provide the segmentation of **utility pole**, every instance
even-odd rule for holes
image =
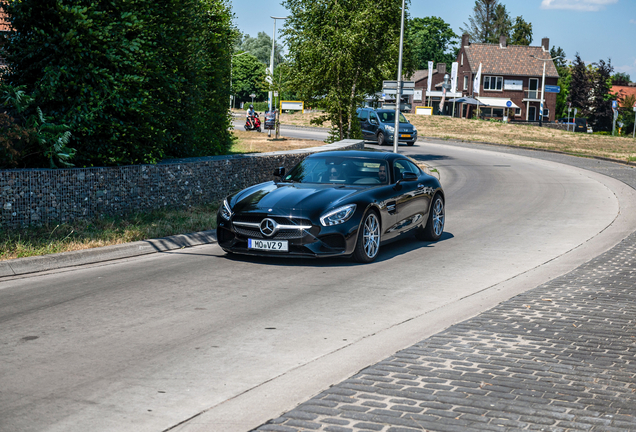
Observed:
[[[401,28],[399,46],[398,74],[397,81],[397,91],[396,98],[395,119],[394,142],[393,149],[394,153],[398,153],[399,125],[399,121],[400,109],[402,90],[402,64],[403,50],[404,28],[405,0],[402,0],[401,24]]]

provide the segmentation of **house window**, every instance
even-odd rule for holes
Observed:
[[[503,77],[499,76],[485,76],[484,78],[484,82],[483,86],[484,90],[498,91],[502,91],[503,81]]]
[[[462,51],[461,56],[461,66],[465,65],[464,64],[464,54]]]
[[[464,76],[463,86],[463,90],[468,90],[468,76]]]
[[[549,117],[549,109],[545,108],[544,108],[543,112],[544,112],[543,116],[545,117]]]
[[[514,113],[515,116],[521,116],[521,108],[515,108]]]
[[[528,99],[538,99],[538,84],[539,80],[535,78],[531,78],[529,81]]]

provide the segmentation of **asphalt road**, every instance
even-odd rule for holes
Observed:
[[[363,266],[344,260],[279,260],[225,256],[218,246],[211,245],[25,278],[16,278],[0,282],[0,431],[195,431],[248,431],[338,381],[406,346],[573,268],[608,249],[636,228],[633,190],[602,175],[546,161],[505,154],[419,142],[414,148],[400,148],[438,169],[447,195],[447,234],[435,245],[410,239],[383,247],[376,262]]]

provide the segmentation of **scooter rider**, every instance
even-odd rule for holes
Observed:
[[[259,115],[256,113],[252,104],[250,104],[249,108],[246,115],[247,117],[247,121],[249,122],[250,126],[253,130],[254,126],[254,117],[255,116]]]

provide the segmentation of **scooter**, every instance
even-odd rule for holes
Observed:
[[[254,113],[256,114],[252,117],[253,123],[249,121],[249,116],[247,119],[246,117],[246,122],[244,127],[246,131],[255,130],[258,132],[261,132],[261,123],[257,113]]]

